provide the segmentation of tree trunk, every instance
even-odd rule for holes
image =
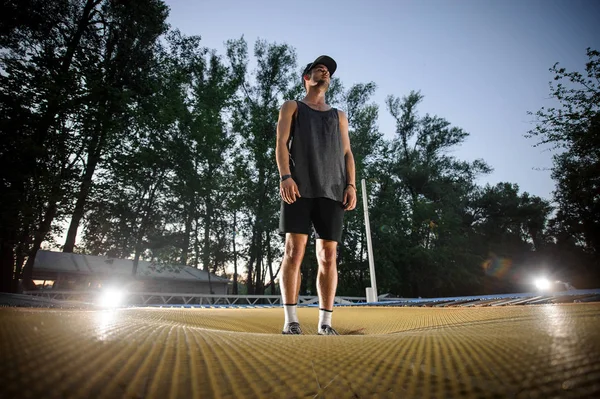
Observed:
[[[181,250],[182,250],[180,261],[182,265],[187,265],[188,259],[188,254],[190,243],[190,238],[192,227],[192,215],[190,210],[188,208],[188,214],[186,217],[185,229],[182,246]]]
[[[412,199],[411,210],[412,214],[411,221],[411,232],[410,236],[411,244],[414,248],[420,246],[419,239],[419,232],[420,228],[417,224],[416,215],[416,211],[418,199],[417,195],[412,187],[409,187],[411,194]]]
[[[27,253],[27,249],[30,243],[29,240],[30,237],[28,237],[19,243],[16,248],[15,253],[16,262],[15,265],[15,275],[20,277],[26,259]]]
[[[206,211],[205,216],[204,235],[203,258],[203,269],[208,273],[209,293],[213,294],[211,279],[210,262],[210,231],[212,220],[212,203],[209,196],[207,196],[206,201]]]
[[[63,252],[67,252],[72,253],[74,250],[78,227],[83,216],[86,203],[92,184],[93,175],[101,156],[101,151],[105,140],[104,139],[105,136],[103,132],[100,137],[96,136],[92,139],[88,153],[89,154],[88,161],[82,181],[77,199],[76,205],[74,210],[63,250]]]
[[[199,216],[197,215],[195,216],[194,225],[194,230],[193,228],[194,233],[193,238],[194,236],[194,263],[193,267],[197,269],[199,269],[200,256],[200,249],[198,237],[199,233]]]
[[[36,255],[40,248],[42,243],[50,229],[52,221],[53,221],[57,211],[57,201],[51,201],[51,202],[46,210],[44,217],[37,231],[35,232],[33,246],[29,252],[28,258],[23,270],[23,286],[28,289],[33,289],[33,267]]]
[[[143,238],[146,224],[146,220],[148,212],[146,209],[143,216],[139,226],[135,244],[135,252],[132,270],[132,275],[134,278],[137,274],[137,271],[140,258],[143,251]]]
[[[264,294],[264,281],[263,276],[264,272],[263,265],[264,252],[263,243],[263,228],[267,217],[264,212],[265,206],[268,202],[268,193],[267,176],[266,178],[267,170],[263,167],[259,170],[258,183],[258,187],[262,188],[262,192],[259,197],[259,201],[257,209],[256,234],[255,248],[256,254],[256,263],[255,278],[256,282],[255,289],[256,294]]]
[[[132,275],[135,277],[137,275],[137,271],[139,260],[143,251],[143,237],[151,215],[152,211],[152,207],[154,200],[155,195],[158,188],[162,183],[162,179],[164,176],[165,171],[161,171],[157,177],[154,186],[150,190],[148,199],[144,207],[145,209],[141,219],[136,241],[135,254],[132,271]],[[157,171],[153,170],[153,175]]]
[[[22,264],[17,264],[17,268],[15,268],[15,255],[18,255],[19,246],[23,247],[23,242],[30,243],[26,240],[19,240],[19,225],[23,226],[21,230],[27,233],[27,238],[29,238],[29,226],[31,218],[26,212],[27,208],[24,209],[20,204],[15,204],[16,206],[13,212],[4,212],[0,221],[0,292],[16,292]],[[10,181],[10,187],[2,186],[0,193],[0,198],[9,200],[9,198],[26,198],[24,182],[21,178]]]
[[[272,264],[272,254],[270,242],[270,232],[267,232],[266,240],[267,250],[267,262],[269,271],[271,288],[270,293],[272,295],[277,295],[276,285],[275,284],[274,280],[274,276]]]
[[[256,223],[253,229],[252,240],[250,248],[250,258],[248,263],[247,282],[247,293],[251,295],[255,293],[254,286],[254,263],[256,259],[256,249],[255,251],[257,236],[256,228],[257,230]]]
[[[14,252],[14,243],[10,241],[5,239],[0,239],[0,267],[1,272],[0,279],[0,292],[14,292],[14,286],[13,281],[15,281],[13,270],[14,270],[15,259]]]
[[[255,288],[255,292],[258,296],[264,294],[263,287],[263,266],[262,231],[257,234],[258,240],[256,247],[256,251],[257,253],[256,260],[255,279],[256,277]]]
[[[136,240],[135,254],[133,262],[132,275],[134,277],[137,275],[137,271],[142,250],[142,238],[138,236],[138,240]]]
[[[232,294],[236,295],[238,294],[238,281],[237,283],[238,278],[237,257],[236,245],[237,225],[237,212],[234,212],[233,227],[234,227],[233,236],[233,241],[232,239],[233,247],[234,267]]]
[[[26,260],[29,247],[32,243],[31,231],[31,227],[32,227],[30,223],[26,223],[20,236],[17,240],[17,244],[15,250],[14,248],[14,253],[16,260],[14,267],[16,277],[21,276],[22,271]]]

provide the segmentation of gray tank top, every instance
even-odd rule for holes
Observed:
[[[323,197],[342,202],[344,190],[346,186],[346,170],[342,142],[339,127],[339,118],[337,109],[333,108],[327,111],[320,111],[313,109],[301,101],[297,101],[297,114],[293,120],[288,145],[290,156],[290,168],[292,176],[298,186],[300,195],[305,198],[316,198]]]

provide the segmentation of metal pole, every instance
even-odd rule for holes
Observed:
[[[369,270],[370,268],[371,290],[367,289],[367,302],[373,302],[377,301],[377,291],[375,271],[370,227],[368,208],[367,194],[366,183],[365,179],[361,179],[361,184],[363,200],[363,204],[365,223],[368,252]]]

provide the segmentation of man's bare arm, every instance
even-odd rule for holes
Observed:
[[[296,101],[286,101],[282,106],[279,113],[279,117],[277,127],[276,159],[280,175],[281,176],[290,174],[289,159],[289,150],[287,146],[290,135],[292,118],[297,107]]]
[[[297,107],[296,101],[286,101],[282,106],[279,114],[279,118],[277,128],[276,159],[280,176],[289,175],[291,174],[289,162],[289,155],[288,142],[290,135],[292,119]],[[283,200],[289,204],[293,203],[300,195],[296,182],[291,178],[289,178],[280,183],[280,194]]]
[[[355,208],[356,204],[356,193],[355,170],[355,164],[353,155],[350,144],[348,120],[346,115],[343,111],[338,111],[340,123],[340,131],[344,156],[345,160],[347,181],[345,182],[350,186],[347,186],[344,192],[344,203],[347,210],[351,210]]]

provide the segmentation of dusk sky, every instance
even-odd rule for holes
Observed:
[[[336,74],[347,89],[353,84],[373,81],[378,88],[373,101],[379,105],[379,129],[388,140],[394,136],[395,123],[383,103],[387,95],[405,96],[412,90],[420,90],[425,97],[419,109],[421,115],[428,113],[445,118],[453,125],[465,129],[471,136],[451,154],[462,160],[484,159],[495,171],[479,180],[479,184],[505,182],[517,183],[521,190],[549,199],[555,183],[550,178],[551,153],[532,145],[536,142],[523,136],[533,125],[527,111],[536,111],[542,106],[552,105],[548,83],[552,78],[549,68],[557,61],[568,70],[583,70],[587,60],[586,47],[600,50],[600,1],[511,0],[413,1],[398,0],[350,1],[247,1],[243,0],[199,1],[170,0],[170,25],[188,35],[200,35],[204,46],[215,49],[224,56],[224,41],[244,36],[251,50],[257,39],[289,44],[296,49],[299,65],[305,65],[324,53],[331,56],[339,63]]]

